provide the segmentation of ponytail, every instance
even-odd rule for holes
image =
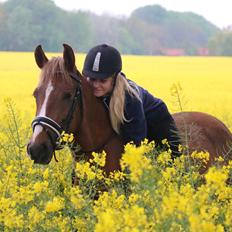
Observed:
[[[127,92],[132,96],[140,100],[141,101],[138,90],[134,86],[132,87],[126,78],[122,73],[118,73],[116,77],[116,79],[114,89],[111,98],[109,107],[110,109],[110,117],[112,126],[115,131],[119,134],[120,134],[120,127],[124,122],[128,122],[130,120],[125,118],[125,109],[124,111],[126,92]]]

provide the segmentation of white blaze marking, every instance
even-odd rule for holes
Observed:
[[[50,95],[54,88],[52,85],[51,81],[50,81],[47,87],[45,94],[45,98],[41,108],[40,111],[37,116],[46,116],[47,103]],[[32,142],[34,142],[37,136],[42,132],[43,128],[42,126],[38,125],[37,125],[34,130],[33,135],[31,141]]]
[[[46,112],[47,104],[49,97],[53,89],[54,89],[52,85],[51,80],[48,84],[45,95],[45,98],[40,111],[37,116],[46,116]]]

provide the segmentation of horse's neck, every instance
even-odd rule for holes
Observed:
[[[82,82],[82,121],[81,125],[80,132],[79,142],[82,147],[82,148],[93,149],[100,145],[104,145],[102,144],[114,133],[110,122],[109,115],[104,106],[102,102],[93,95],[92,90],[88,83],[84,79]]]

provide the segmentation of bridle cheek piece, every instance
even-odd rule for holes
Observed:
[[[81,89],[81,81],[77,75],[76,73],[70,73],[70,77],[78,83],[78,85],[75,91],[75,93],[71,106],[65,119],[62,123],[62,125],[60,125],[52,119],[50,117],[44,116],[38,116],[33,120],[31,125],[32,127],[33,133],[34,131],[36,126],[39,125],[43,127],[43,128],[46,132],[48,136],[51,141],[54,151],[62,149],[65,145],[60,141],[63,132],[68,132],[73,116],[75,110],[78,103],[79,102],[80,103],[80,107],[82,108]],[[51,135],[51,131],[55,134],[55,138]],[[55,157],[55,152],[54,155]]]

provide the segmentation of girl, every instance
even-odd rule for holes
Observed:
[[[129,142],[132,142],[138,146],[146,138],[150,141],[155,141],[156,146],[163,147],[162,140],[167,139],[171,149],[173,157],[179,156],[178,147],[180,141],[174,121],[165,104],[162,100],[151,95],[149,92],[130,80],[121,72],[122,68],[122,62],[120,53],[114,47],[104,44],[92,47],[85,58],[83,73],[92,86],[94,95],[102,100],[109,111],[111,121],[113,129],[121,136],[125,144]]]

